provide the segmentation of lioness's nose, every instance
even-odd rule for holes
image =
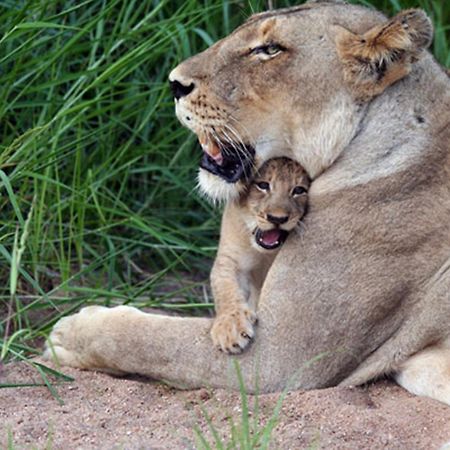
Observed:
[[[170,85],[173,95],[177,100],[191,93],[195,87],[195,84],[192,82],[186,85],[177,80],[172,80],[174,81],[169,81]]]
[[[287,222],[289,218],[288,216],[274,216],[270,214],[267,214],[267,220],[272,223],[278,225],[279,225],[283,224]]]

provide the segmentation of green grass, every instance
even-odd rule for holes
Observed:
[[[248,450],[273,448],[272,436],[275,429],[282,419],[282,407],[285,399],[300,373],[308,366],[329,354],[325,352],[320,354],[308,361],[292,375],[270,411],[265,411],[262,415],[259,400],[259,378],[257,370],[254,376],[254,387],[255,395],[250,396],[247,392],[238,359],[233,359],[233,367],[238,382],[240,398],[240,414],[227,413],[227,426],[223,427],[223,419],[217,416],[213,419],[205,407],[201,406],[203,418],[208,428],[209,434],[205,433],[198,424],[193,429],[197,441],[195,448],[206,450],[227,450],[231,449]],[[320,434],[319,432],[309,444],[306,450],[312,450],[318,447]],[[219,405],[219,409],[223,410],[223,405]]]
[[[168,72],[178,63],[228,33],[253,12],[264,10],[265,2],[200,0],[175,1],[109,0],[0,0],[0,347],[2,360],[34,354],[43,336],[61,315],[90,303],[117,304],[182,309],[192,314],[202,314],[210,301],[204,292],[218,235],[219,214],[196,193],[194,176],[199,155],[194,136],[177,124],[167,82]],[[450,65],[450,3],[430,0],[381,0],[369,2],[390,15],[405,7],[419,6],[427,10],[434,20],[437,34],[432,49],[441,64]],[[273,1],[279,7],[299,2]]]
[[[199,426],[194,427],[194,433],[197,440],[196,448],[204,450],[210,450],[214,449],[221,450],[235,449],[246,450],[258,449],[263,450],[269,448],[273,431],[279,422],[282,404],[287,393],[287,389],[280,395],[272,411],[272,414],[265,421],[265,423],[261,423],[260,418],[259,396],[255,395],[251,397],[247,394],[239,363],[234,359],[233,364],[237,377],[239,386],[241,415],[236,415],[230,414],[228,420],[229,429],[227,431],[228,438],[224,439],[221,435],[220,426],[216,425],[205,408],[202,406],[202,412],[212,438],[212,442],[209,442],[208,436],[202,432]],[[248,404],[253,400],[253,405]]]

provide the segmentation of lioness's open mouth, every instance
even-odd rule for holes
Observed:
[[[252,174],[252,168],[255,151],[253,146],[227,142],[222,142],[210,137],[206,139],[199,138],[203,151],[203,155],[200,163],[200,167],[209,172],[223,179],[229,183],[234,183],[243,178],[250,178]]]
[[[273,229],[264,231],[258,228],[255,234],[255,240],[258,245],[265,249],[270,250],[276,249],[282,245],[288,237],[289,233],[288,231],[281,229]]]

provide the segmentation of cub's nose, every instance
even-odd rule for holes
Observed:
[[[267,220],[272,223],[278,225],[279,225],[283,224],[287,222],[289,218],[289,216],[274,216],[270,214],[267,214]]]
[[[169,81],[170,87],[172,91],[174,98],[178,100],[182,97],[189,95],[193,90],[195,88],[195,84],[192,82],[188,85],[183,84],[177,80],[172,80],[174,81]]]

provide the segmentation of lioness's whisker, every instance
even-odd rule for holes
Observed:
[[[226,129],[236,137],[239,142],[240,148],[240,152],[250,161],[252,170],[253,169],[255,169],[255,165],[253,159],[253,155],[247,150],[247,146],[246,146],[238,132],[228,124],[225,124]]]
[[[235,128],[228,124],[225,124],[225,127],[236,137],[240,144],[242,149],[242,152],[246,158],[250,161],[252,170],[253,172],[256,168],[254,161],[253,156],[248,150],[247,147],[242,138],[238,132]],[[237,122],[237,121],[234,117],[230,115],[229,117]],[[250,142],[250,144],[253,148],[255,146],[254,143]]]
[[[234,129],[229,126],[225,125],[226,129],[233,135],[237,138],[238,142],[234,139],[223,129],[218,133],[215,128],[211,128],[210,133],[213,137],[217,143],[221,151],[225,155],[230,154],[230,146],[234,151],[235,155],[239,160],[242,166],[249,165],[254,169],[253,156],[248,150],[242,139],[239,135]],[[245,181],[251,181],[246,173],[244,173]],[[228,144],[229,147],[225,146],[224,143]],[[242,158],[244,157],[247,161],[247,162]]]
[[[247,128],[234,117],[233,115],[229,114],[228,117],[230,119],[237,123],[239,127],[243,129],[242,131],[244,132],[246,136],[250,137],[250,133],[249,133]],[[233,130],[233,132],[239,140],[243,143],[243,141],[241,137],[239,132],[233,127],[229,124],[224,124],[231,130]],[[250,145],[254,146],[254,142],[249,142]]]
[[[232,140],[229,136],[225,131],[226,130],[222,130],[222,132],[226,141],[235,149],[238,154],[240,150],[238,146],[240,144],[236,144],[236,142]]]

